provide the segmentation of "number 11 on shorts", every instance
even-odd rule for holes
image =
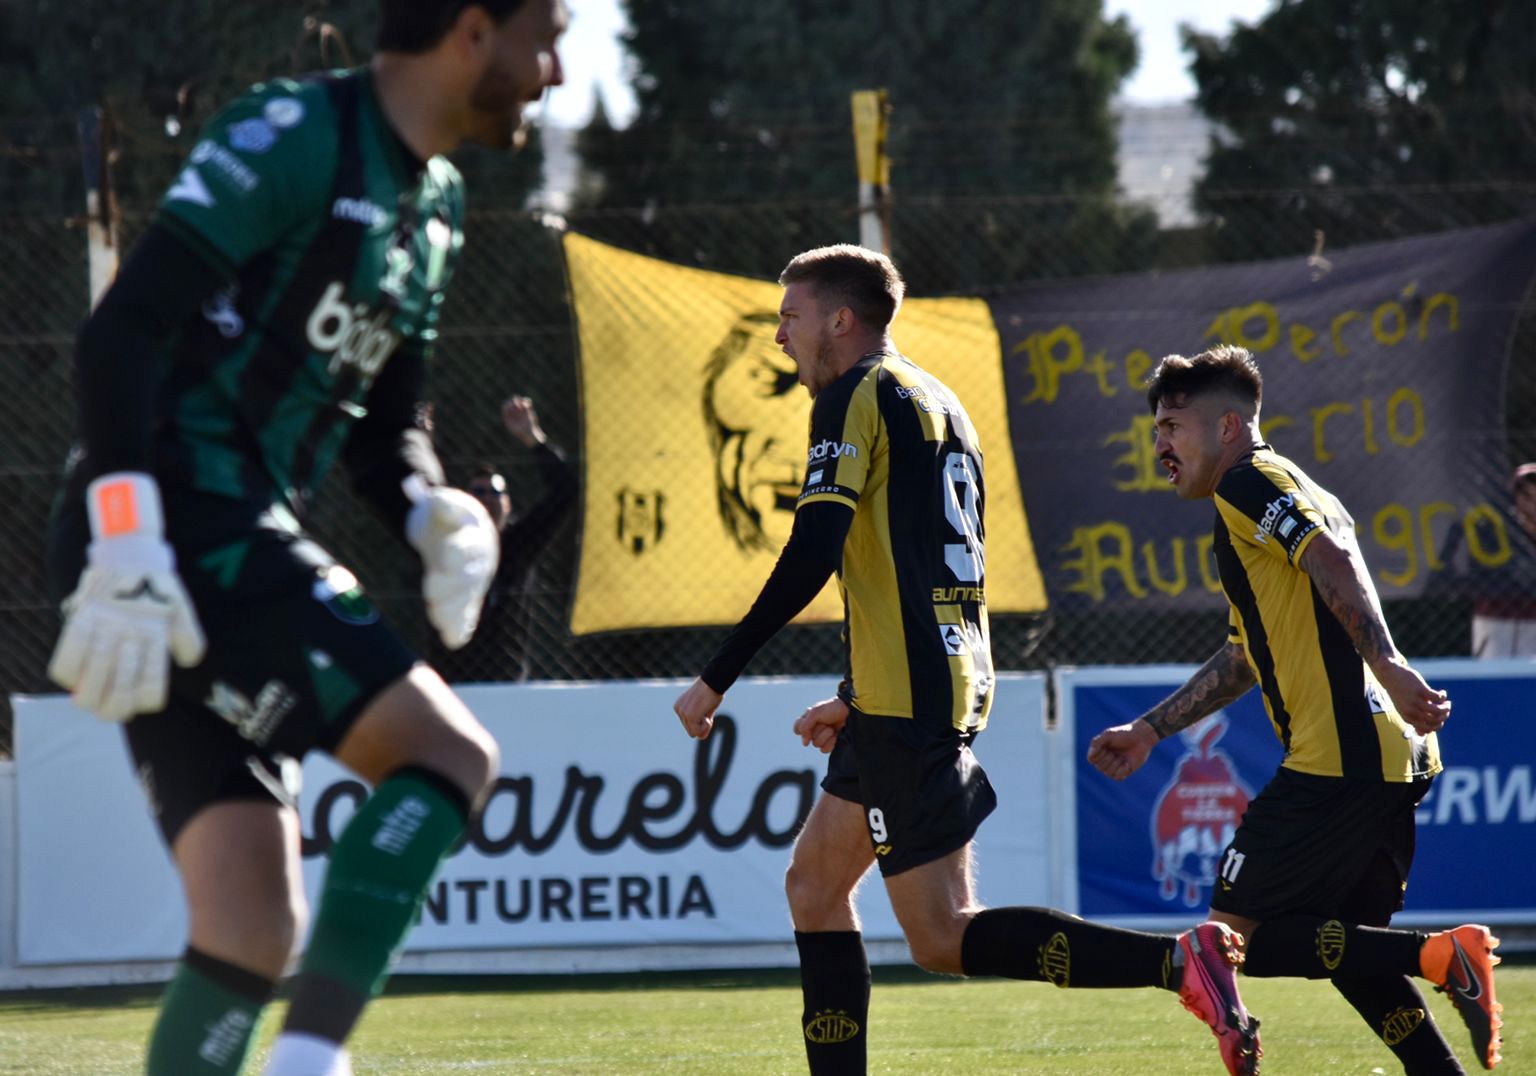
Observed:
[[[1245,853],[1240,853],[1230,847],[1226,853],[1219,873],[1222,880],[1234,884],[1246,858]]]

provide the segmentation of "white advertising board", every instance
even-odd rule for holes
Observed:
[[[700,744],[687,738],[670,709],[680,681],[464,686],[460,694],[501,744],[502,772],[483,816],[434,882],[406,952],[431,952],[787,942],[793,937],[781,885],[796,827],[818,792],[825,758],[800,744],[790,725],[807,704],[832,694],[834,679],[743,680],[730,692],[713,736]],[[16,698],[17,965],[173,960],[184,946],[184,908],[179,886],[132,774],[120,731],[79,712],[63,697]],[[1002,802],[977,839],[980,897],[989,904],[1050,904],[1043,679],[1036,675],[1001,676],[991,724],[975,746]],[[314,901],[328,848],[367,790],[331,760],[316,754],[304,763],[303,823],[306,887]],[[859,895],[865,931],[871,941],[900,938],[882,887],[872,873]]]

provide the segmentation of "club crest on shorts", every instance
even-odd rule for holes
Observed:
[[[312,597],[321,603],[342,622],[355,625],[365,625],[375,623],[379,618],[378,611],[364,592],[355,576],[347,569],[339,565],[330,565],[316,580],[312,589]]]
[[[1179,734],[1187,752],[1176,764],[1172,780],[1160,792],[1151,811],[1151,833],[1154,850],[1152,874],[1160,884],[1160,895],[1165,902],[1180,899],[1185,908],[1193,908],[1207,903],[1202,893],[1215,884],[1217,860],[1235,832],[1253,794],[1239,778],[1230,756],[1215,747],[1230,725],[1224,711]]]
[[[1346,941],[1345,929],[1342,923],[1337,919],[1325,921],[1318,929],[1317,934],[1318,955],[1326,970],[1331,971],[1337,970],[1343,958]]]

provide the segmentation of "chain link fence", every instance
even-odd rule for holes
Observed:
[[[42,546],[47,514],[75,422],[70,370],[72,338],[87,310],[87,263],[81,213],[30,183],[37,169],[77,168],[69,142],[0,170],[0,334],[0,576],[0,694],[52,691],[44,672],[58,622],[43,589]],[[494,207],[494,170],[477,167],[464,257],[445,311],[433,391],[436,436],[450,479],[462,484],[483,461],[505,473],[514,504],[527,506],[542,493],[535,463],[498,421],[499,402],[515,391],[534,399],[543,428],[580,472],[583,466],[577,341],[557,228],[545,213]],[[1021,281],[1197,266],[1268,248],[1277,228],[1305,233],[1306,198],[1301,192],[1257,191],[1233,200],[1229,211],[1197,218],[1181,187],[1115,207],[1098,198],[995,195],[895,200],[891,213],[896,257],[919,296],[987,296]],[[618,246],[685,264],[772,281],[789,257],[810,246],[853,239],[858,227],[849,202],[772,202],[565,213],[564,227]],[[579,509],[562,524],[542,555],[521,606],[531,674],[536,680],[692,676],[730,627],[571,634],[570,611],[582,533]],[[1223,611],[1054,613],[994,616],[994,645],[999,669],[1038,669],[1060,664],[1201,661],[1225,638]],[[312,528],[358,575],[405,637],[424,651],[431,643],[420,607],[416,561],[402,544],[388,540],[338,472],[317,498]],[[1415,209],[1402,219],[1450,226],[1485,221],[1492,196],[1521,213],[1536,207],[1536,185],[1333,191],[1333,208],[1391,199]],[[1504,488],[1510,464],[1536,457],[1536,339],[1528,316],[1520,322],[1505,391],[1509,445],[1489,454],[1491,473],[1467,478],[1490,489]],[[1467,654],[1471,597],[1452,594],[1388,605],[1388,619],[1402,649],[1415,657]],[[752,664],[754,675],[841,672],[837,627],[826,625],[786,628]],[[122,236],[129,241],[146,224],[151,202],[121,205]],[[1493,438],[1501,416],[1489,415],[1486,427],[1456,431],[1456,437]],[[508,670],[490,659],[474,678],[502,679]],[[0,754],[9,750],[9,709],[0,714]],[[934,280],[921,268],[931,262],[961,268]],[[750,257],[732,258],[733,236]],[[1040,246],[1040,235],[1057,236],[1055,249]],[[0,146],[24,142],[0,132]]]

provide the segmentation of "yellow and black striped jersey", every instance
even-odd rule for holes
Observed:
[[[1341,503],[1268,445],[1262,445],[1224,474],[1215,491],[1214,549],[1222,586],[1230,606],[1230,640],[1241,644],[1256,676],[1268,714],[1285,749],[1284,767],[1308,774],[1404,782],[1438,773],[1441,767],[1436,735],[1420,736],[1400,716],[1299,562],[1303,551],[1324,527],[1339,543],[1355,546],[1354,522]]]
[[[974,426],[953,392],[900,354],[868,354],[816,398],[812,411],[807,475],[798,504],[832,501],[855,509],[838,574],[845,605],[848,703],[863,713],[920,719],[968,730],[985,727],[994,681],[985,597],[984,492],[983,462]]]

